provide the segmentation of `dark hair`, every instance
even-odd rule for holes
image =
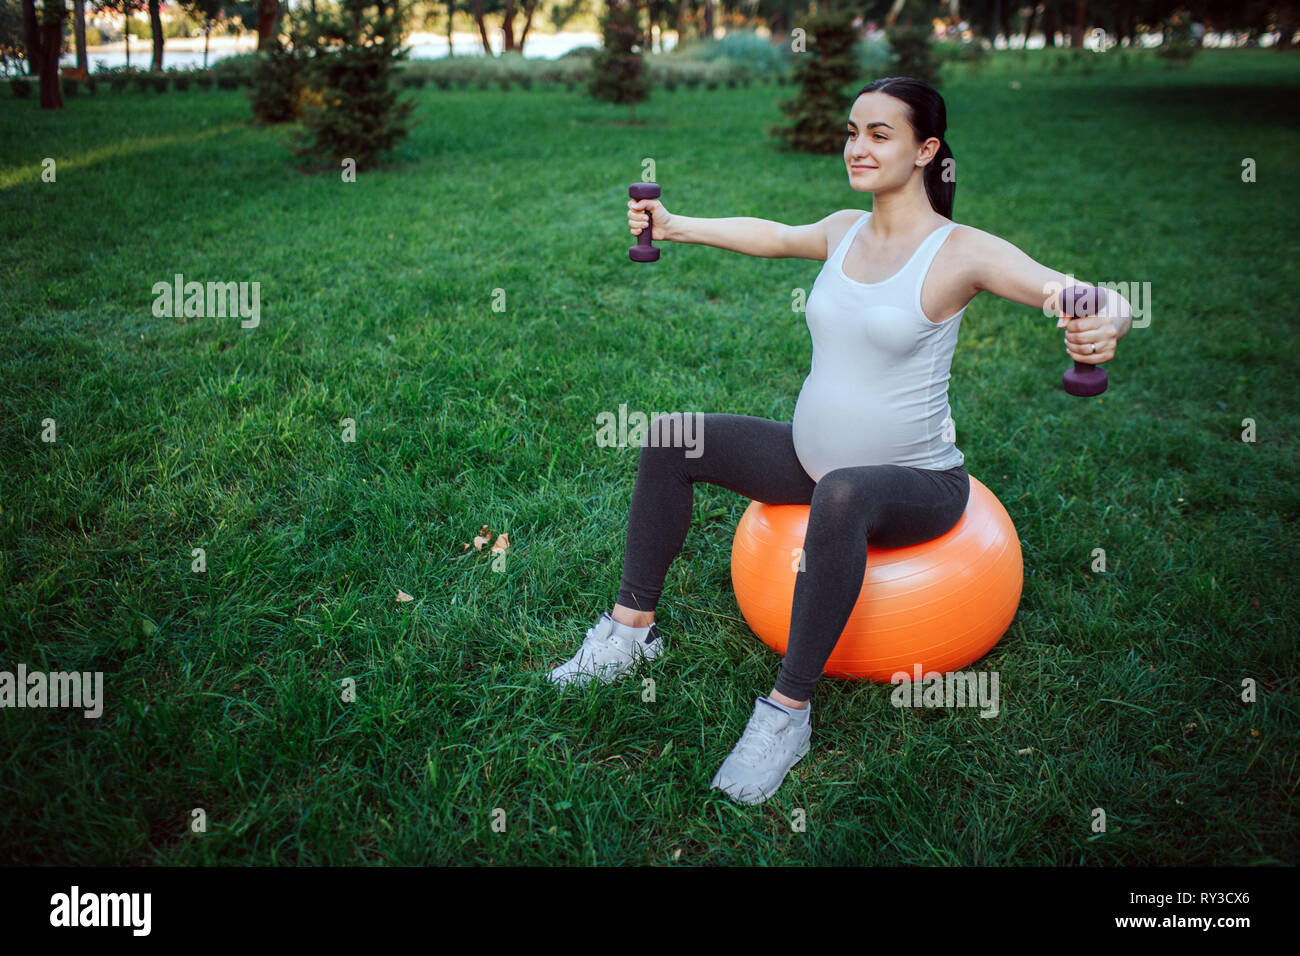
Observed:
[[[934,136],[942,142],[937,153],[924,169],[924,185],[932,208],[945,218],[952,219],[956,181],[944,179],[945,159],[953,159],[953,154],[944,137],[946,130],[946,107],[943,99],[935,89],[925,82],[909,77],[887,77],[875,81],[862,89],[854,98],[868,92],[880,92],[899,99],[907,106],[907,118],[921,143]]]

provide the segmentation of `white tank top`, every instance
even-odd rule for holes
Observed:
[[[955,446],[947,389],[950,365],[964,308],[939,324],[928,320],[920,303],[922,285],[936,253],[957,223],[943,225],[927,236],[899,273],[879,283],[863,283],[846,277],[841,263],[856,234],[872,215],[868,211],[847,232],[818,275],[805,307],[813,347],[810,371],[803,384],[793,415],[793,443],[802,467],[816,481],[835,468],[887,463],[941,471],[964,463],[964,454]]]

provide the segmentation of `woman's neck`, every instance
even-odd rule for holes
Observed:
[[[873,196],[872,214],[869,226],[873,235],[884,242],[901,237],[905,238],[920,232],[929,232],[946,220],[935,211],[922,189],[920,195],[895,193]]]

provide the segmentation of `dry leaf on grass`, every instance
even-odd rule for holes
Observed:
[[[405,603],[413,600],[412,596],[399,589],[397,592],[396,603]]]
[[[497,534],[493,543],[493,532],[488,525],[483,525],[478,534],[474,538],[472,544],[476,551],[481,551],[484,546],[492,542],[490,552],[495,554],[507,551],[510,545],[507,533]],[[467,551],[471,543],[463,543],[462,552]]]

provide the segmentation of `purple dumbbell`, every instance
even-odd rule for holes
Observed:
[[[1106,390],[1108,383],[1107,373],[1101,366],[1074,361],[1073,367],[1063,373],[1062,381],[1063,389],[1069,394],[1080,397],[1097,396]],[[1106,301],[1103,290],[1099,287],[1074,285],[1061,292],[1061,309],[1063,315],[1070,318],[1091,316],[1099,313]]]
[[[652,245],[653,216],[646,210],[650,220],[646,226],[637,236],[637,244],[629,248],[629,256],[631,260],[639,262],[650,262],[657,261],[660,256],[660,250]],[[658,199],[661,194],[660,185],[653,183],[640,182],[632,184],[629,188],[629,195],[633,200],[650,199]]]

